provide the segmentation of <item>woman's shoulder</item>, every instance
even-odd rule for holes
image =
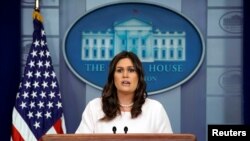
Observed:
[[[154,99],[146,98],[146,100],[142,108],[142,110],[146,113],[157,115],[157,113],[162,113],[160,112],[164,111],[164,108],[162,104],[158,101]]]
[[[94,99],[90,100],[90,102],[95,103],[96,102],[100,102],[101,101],[101,97],[95,97],[97,98],[92,98]]]
[[[93,106],[101,105],[101,99],[102,98],[99,97],[95,98],[89,101],[88,105]]]
[[[148,98],[146,98],[145,105],[152,107],[162,107],[163,105],[158,101],[154,99]]]
[[[161,104],[158,100],[157,100],[149,98],[146,98],[145,104],[146,103],[159,105],[158,104],[162,105]]]

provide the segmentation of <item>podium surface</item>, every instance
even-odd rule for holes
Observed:
[[[196,141],[196,139],[195,135],[191,134],[177,134],[157,133],[143,133],[145,134],[137,133],[130,133],[126,134],[49,134],[45,135],[42,137],[42,141]]]

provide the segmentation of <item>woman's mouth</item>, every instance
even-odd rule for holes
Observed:
[[[130,83],[130,82],[126,80],[123,80],[122,83],[122,85],[126,86],[131,84]]]

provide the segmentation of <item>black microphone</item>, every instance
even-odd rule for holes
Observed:
[[[115,126],[113,126],[112,130],[114,134],[116,134],[116,130],[117,130]]]
[[[128,127],[126,126],[125,125],[124,130],[124,131],[126,135],[128,131]]]

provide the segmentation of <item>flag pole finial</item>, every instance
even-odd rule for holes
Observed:
[[[34,10],[32,15],[33,19],[36,19],[40,21],[41,22],[43,22],[43,18],[41,14],[40,13],[39,0],[35,0],[35,5]]]
[[[39,0],[35,0],[35,10],[39,10]]]

